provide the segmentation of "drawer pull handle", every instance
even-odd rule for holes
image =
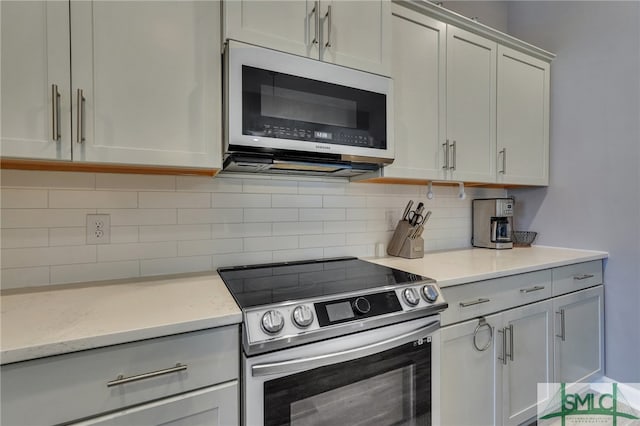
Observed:
[[[487,350],[491,345],[493,338],[493,327],[487,323],[485,318],[481,317],[478,324],[475,328],[473,335],[473,345],[476,350],[482,352]],[[483,347],[479,347],[477,343],[477,335],[480,330],[485,327],[489,330],[489,338],[487,342]]]
[[[114,380],[108,382],[106,387],[111,387],[125,384],[146,379],[187,370],[187,365],[178,363],[173,367],[169,368],[141,374],[133,376],[127,377],[120,375]]]
[[[590,274],[582,274],[573,277],[574,280],[583,280],[591,278],[592,278],[596,275]]]
[[[533,287],[524,289],[520,289],[520,292],[524,294],[527,294],[533,292],[539,291],[545,289],[545,286],[535,286]]]
[[[460,307],[467,307],[479,304],[490,302],[490,299],[482,298],[481,298],[474,301],[466,302],[461,302],[459,303]]]

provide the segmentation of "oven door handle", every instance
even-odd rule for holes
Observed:
[[[383,341],[377,342],[361,347],[350,349],[343,351],[304,358],[293,359],[274,363],[257,364],[251,367],[252,377],[265,376],[275,374],[287,374],[339,363],[356,359],[382,352],[412,341],[424,339],[441,327],[438,319],[428,324],[412,331]]]

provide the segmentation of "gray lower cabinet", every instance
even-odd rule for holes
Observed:
[[[442,316],[441,343],[441,395],[440,412],[442,426],[520,425],[536,416],[538,403],[544,404],[551,396],[547,388],[538,389],[538,383],[566,382],[587,382],[603,375],[603,311],[602,261],[594,261],[441,289],[450,306]]]
[[[237,425],[239,409],[239,334],[237,325],[223,327],[180,334],[3,365],[1,369],[2,405],[0,424],[13,426],[58,424],[63,423],[131,425],[135,424],[154,425],[166,424],[189,425]]]
[[[238,385],[237,381],[227,383],[164,399],[151,403],[124,410],[72,424],[76,426],[119,426],[142,425],[163,425],[170,424],[174,426],[225,426],[238,424]]]

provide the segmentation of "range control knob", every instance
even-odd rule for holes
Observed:
[[[418,293],[415,289],[411,288],[406,288],[403,292],[403,297],[406,303],[411,306],[415,306],[419,304],[420,298]]]
[[[370,311],[371,307],[369,302],[366,298],[362,297],[358,297],[353,303],[353,309],[359,314],[366,314]]]
[[[300,305],[295,307],[292,314],[292,319],[295,325],[300,328],[305,328],[311,325],[313,321],[314,317],[313,312],[307,305]]]
[[[262,316],[261,323],[261,327],[266,333],[274,335],[281,331],[284,326],[284,319],[283,315],[279,312],[274,310],[269,310]]]
[[[434,303],[437,299],[438,297],[438,293],[434,286],[432,285],[424,285],[422,289],[422,294],[425,300],[430,303]]]

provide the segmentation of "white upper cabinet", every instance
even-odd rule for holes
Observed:
[[[382,75],[390,75],[391,23],[391,5],[389,0],[323,1],[296,0],[290,1],[241,0],[224,1],[224,38],[236,40],[282,51],[325,61]]]
[[[71,160],[70,100],[69,4],[65,2],[49,2],[1,1],[0,5],[1,25],[1,125],[1,139],[0,152],[3,157],[24,157],[42,159]]]
[[[2,2],[2,156],[68,160],[93,163],[206,168],[219,168],[221,164],[221,115],[220,3],[199,1],[134,2],[85,1],[71,2],[51,1],[25,2]]]
[[[498,152],[497,177],[499,183],[542,185],[548,185],[549,127],[549,90],[550,67],[548,63],[503,46],[498,46],[497,116],[497,148]]]
[[[444,179],[447,175],[443,168],[445,116],[446,25],[412,10],[394,4],[392,22],[393,47],[392,52],[392,76],[394,83],[394,126],[396,150],[394,163],[384,168],[384,176],[414,179]]]
[[[189,2],[71,2],[71,33],[73,104],[72,111],[74,160],[107,163],[120,163],[193,167],[219,167],[221,162],[221,74],[219,38],[220,6],[218,2],[193,1]]]
[[[447,134],[446,149],[447,161],[444,166],[448,168],[450,179],[473,182],[495,182],[496,122],[496,59],[497,43],[452,26],[447,27],[447,109],[446,120]]]

